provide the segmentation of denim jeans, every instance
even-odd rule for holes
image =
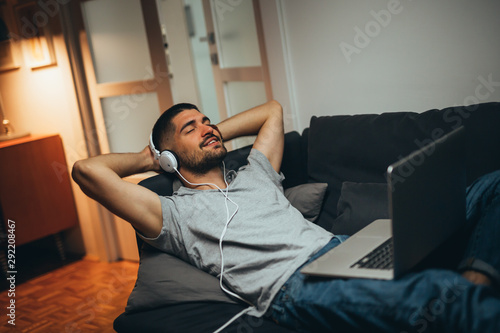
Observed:
[[[500,293],[495,288],[472,284],[455,271],[442,269],[431,269],[408,274],[398,280],[340,279],[324,279],[307,277],[299,272],[300,267],[282,287],[276,296],[267,314],[278,323],[301,332],[454,332],[500,332]],[[465,254],[466,258],[478,258],[500,271],[500,170],[482,177],[468,187],[466,212],[471,231]],[[347,236],[335,236],[326,246],[312,257],[308,263],[345,240]]]

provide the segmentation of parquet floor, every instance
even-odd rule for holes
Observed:
[[[22,332],[37,333],[41,332],[56,333],[114,332],[112,325],[114,319],[123,312],[129,295],[135,283],[139,263],[124,261],[110,263],[96,262],[88,260],[80,260],[16,286],[15,287],[15,297],[9,297],[9,290],[0,291],[0,332]],[[10,319],[6,312],[12,298],[15,300],[15,326],[8,323]]]

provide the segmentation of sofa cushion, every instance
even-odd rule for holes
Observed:
[[[283,183],[285,189],[299,185],[307,182],[307,155],[306,146],[304,148],[302,136],[296,131],[285,133],[284,142],[284,148],[281,171],[285,176]],[[252,146],[247,146],[228,152],[228,153],[224,161],[227,169],[236,170],[247,163],[247,158],[251,150]]]
[[[127,313],[142,311],[173,304],[198,301],[207,301],[235,303],[220,288],[218,279],[173,256],[158,251],[144,242],[141,250],[140,263],[136,284],[129,297],[126,308]]]
[[[289,132],[285,134],[285,142],[282,162],[281,167],[281,172],[286,176],[283,182],[283,186],[285,189],[302,184],[307,183],[308,178],[307,169],[307,146],[304,145],[305,142],[304,137],[297,132]]]
[[[333,222],[332,229],[342,229],[344,234],[351,235],[364,227],[376,219],[384,219],[389,218],[388,207],[388,195],[387,184],[383,183],[365,183],[343,182],[341,192],[337,207],[337,212],[338,216]]]
[[[295,186],[291,188],[285,189],[284,194],[293,206],[300,211],[304,218],[312,222],[316,220],[321,210],[324,197],[328,184],[324,183],[308,183]]]
[[[467,179],[469,184],[476,178],[483,174],[500,168],[500,132],[497,127],[500,122],[500,103],[484,103],[476,105],[452,107],[440,110],[430,110],[422,113],[408,112],[395,112],[346,116],[334,116],[312,117],[309,130],[308,157],[308,166],[309,182],[327,182],[329,186],[326,194],[324,207],[317,221],[319,225],[338,234],[346,233],[341,228],[332,227],[337,214],[337,206],[343,182],[347,181],[359,183],[382,183],[386,181],[386,168],[393,162],[462,125],[466,128],[466,157]]]

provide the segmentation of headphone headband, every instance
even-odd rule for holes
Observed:
[[[155,157],[156,160],[158,160],[160,156],[160,152],[155,148],[153,141],[153,133],[151,133],[149,140],[149,145],[150,149],[153,153]]]

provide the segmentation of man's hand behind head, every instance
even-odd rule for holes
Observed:
[[[162,172],[162,170],[159,163],[159,160],[156,160],[154,154],[151,150],[149,146],[146,146],[140,153],[144,158],[147,162],[148,167],[148,171],[154,171],[160,173]]]

